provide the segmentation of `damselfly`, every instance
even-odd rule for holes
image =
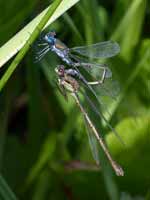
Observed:
[[[56,53],[63,61],[71,67],[73,67],[80,75],[86,84],[86,85],[97,99],[101,105],[102,106],[104,107],[104,104],[101,102],[93,88],[93,84],[89,85],[87,82],[82,70],[82,69],[91,76],[93,76],[93,80],[95,80],[95,76],[97,76],[97,69],[102,78],[103,77],[101,80],[102,82],[105,76],[105,78],[110,78],[112,77],[112,73],[111,71],[106,64],[94,62],[89,62],[89,58],[97,59],[102,58],[107,58],[112,57],[119,53],[120,49],[118,43],[110,41],[107,41],[94,44],[87,46],[69,48],[63,43],[58,39],[55,37],[56,35],[55,31],[50,31],[52,32],[46,33],[42,39],[42,43],[37,44],[42,48],[41,50],[37,52],[36,61],[38,61],[42,59],[47,53],[51,51]],[[112,90],[109,90],[109,95],[112,95],[113,92],[118,91],[118,85],[116,84],[112,84],[114,85],[109,85]],[[114,86],[114,88],[111,87]]]
[[[48,33],[43,37],[43,42],[37,45],[44,47],[38,52],[37,53],[37,58],[36,56],[37,61],[41,60],[49,51],[55,52],[65,63],[71,66],[72,65],[79,65],[76,63],[80,63],[81,66],[82,64],[82,63],[80,59],[81,58],[75,55],[78,54],[81,56],[84,56],[90,58],[107,58],[112,57],[119,53],[120,49],[118,43],[111,41],[100,42],[98,43],[87,46],[84,46],[69,48],[63,43],[59,40],[60,39],[55,38],[56,34],[54,31],[52,31]],[[84,65],[87,64],[88,66],[88,63],[84,63]]]
[[[97,164],[101,163],[100,162],[99,157],[99,153],[97,147],[97,142],[98,142],[105,153],[110,163],[116,174],[116,175],[121,176],[125,175],[123,170],[112,158],[105,144],[96,127],[89,116],[82,104],[80,100],[79,93],[79,92],[83,93],[82,92],[80,85],[80,80],[84,85],[84,82],[80,76],[80,74],[74,69],[65,69],[64,66],[60,65],[62,66],[58,66],[55,70],[58,76],[58,81],[60,89],[63,95],[66,97],[68,92],[72,95],[75,101],[83,115],[85,122],[85,123],[87,126],[87,130],[89,141],[91,148],[93,156]],[[95,106],[88,96],[86,94],[86,99],[93,110],[93,111],[97,112],[98,115],[100,115]],[[99,87],[104,84],[96,80],[92,82],[87,82],[88,85],[99,85]]]
[[[93,66],[101,68],[104,72],[106,68],[107,70],[107,76],[111,77],[111,70],[105,65],[107,64],[93,63],[89,62],[88,58],[96,59],[103,58],[107,58],[112,57],[119,53],[120,49],[118,43],[111,41],[100,42],[98,43],[86,46],[81,46],[77,47],[69,48],[63,43],[58,39],[55,37],[56,35],[55,31],[48,32],[50,33],[45,34],[43,38],[42,39],[43,42],[39,43],[38,46],[43,48],[37,52],[36,59],[36,61],[40,61],[49,51],[51,51],[58,55],[64,62],[70,66],[77,67],[82,67],[87,70],[90,70]]]

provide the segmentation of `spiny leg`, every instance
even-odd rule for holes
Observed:
[[[46,47],[36,53],[39,55],[43,53],[48,49],[49,49],[49,45],[46,46]]]
[[[40,46],[45,46],[49,44],[46,43],[40,43],[36,45]]]
[[[63,81],[62,79],[58,79],[58,84],[57,84],[60,92],[64,97],[67,101],[68,100],[67,93],[64,86]]]
[[[42,54],[38,55],[35,57],[36,61],[40,61],[46,54],[50,49],[51,48],[49,48],[45,50]]]

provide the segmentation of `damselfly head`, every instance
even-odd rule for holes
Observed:
[[[55,44],[55,39],[56,41],[55,36],[56,35],[55,31],[51,31],[45,35],[44,38],[44,39],[48,44],[53,45]]]
[[[57,36],[56,35],[56,32],[53,30],[51,30],[48,34],[53,37]]]
[[[65,69],[63,65],[59,65],[57,66],[59,67],[55,68],[55,72],[59,75],[57,76],[63,77],[65,72]]]

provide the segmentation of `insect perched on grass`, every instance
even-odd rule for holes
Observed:
[[[92,68],[94,67],[98,67],[102,69],[104,74],[105,73],[105,69],[107,69],[107,76],[111,77],[111,71],[107,66],[106,64],[94,62],[89,62],[89,58],[94,59],[109,58],[114,56],[120,52],[120,48],[118,44],[118,43],[111,41],[100,42],[98,43],[86,46],[81,46],[77,47],[69,48],[63,43],[58,39],[55,37],[56,35],[55,31],[50,31],[49,33],[45,34],[42,38],[42,42],[37,45],[42,48],[37,52],[36,57],[36,62],[40,61],[49,51],[53,52],[59,56],[67,65],[75,67],[81,67],[88,71]]]
[[[38,44],[38,46],[44,47],[38,52],[37,53],[36,60],[39,61],[50,51],[55,52],[64,62],[70,66],[83,66],[81,65],[86,66],[92,65],[92,63],[82,63],[82,60],[84,60],[82,56],[90,58],[98,59],[101,58],[109,58],[114,56],[120,52],[120,48],[118,44],[118,43],[111,41],[100,42],[98,43],[86,46],[84,46],[69,48],[63,43],[59,40],[60,39],[55,38],[56,34],[55,31],[50,31],[49,33],[45,34],[43,38],[42,37],[43,42]],[[102,65],[98,64],[98,66],[103,66],[103,63]],[[79,56],[75,55],[78,54]]]
[[[120,49],[118,43],[110,41],[101,42],[87,46],[85,46],[69,48],[63,43],[58,39],[57,40],[55,31],[50,31],[49,33],[45,34],[42,38],[42,42],[37,45],[42,48],[37,53],[36,57],[36,61],[40,61],[47,53],[51,51],[58,55],[64,62],[76,71],[82,80],[86,85],[86,86],[93,94],[99,103],[100,105],[104,107],[105,103],[103,103],[98,99],[100,99],[97,95],[97,94],[93,88],[93,84],[87,84],[86,77],[85,79],[84,72],[85,72],[90,76],[92,76],[92,79],[95,80],[95,76],[97,76],[97,72],[98,70],[98,74],[101,79],[98,78],[100,84],[101,83],[103,82],[104,78],[107,78],[107,80],[112,77],[112,73],[108,66],[105,64],[91,61],[91,59],[89,63],[89,58],[93,59],[108,58],[112,57],[119,53]],[[107,81],[108,86],[107,87],[110,96],[114,96],[114,92],[115,94],[118,89],[118,85],[114,82]],[[112,129],[108,123],[106,122],[108,126]],[[105,88],[105,92],[106,94],[106,90]]]
[[[85,123],[87,126],[87,131],[92,152],[94,158],[97,164],[100,164],[99,155],[99,153],[97,147],[97,142],[98,142],[105,153],[110,163],[116,174],[116,175],[121,176],[125,175],[123,170],[112,158],[101,136],[100,137],[100,133],[95,126],[85,109],[82,104],[80,100],[79,93],[80,91],[82,94],[80,82],[84,84],[84,81],[80,75],[76,70],[71,68],[69,69],[65,69],[63,65],[59,65],[55,70],[58,76],[58,83],[61,91],[64,96],[67,97],[68,92],[71,94],[84,117]],[[103,79],[103,83],[95,80],[96,81],[87,82],[88,85],[99,85],[99,87],[104,84],[104,80]],[[89,106],[92,106],[93,111],[98,112],[94,106],[93,102],[90,99],[87,95],[86,96],[85,100],[87,99],[89,103]]]

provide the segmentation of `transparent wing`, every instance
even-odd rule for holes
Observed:
[[[85,102],[81,102],[79,97],[78,94],[74,94],[73,96],[75,97],[75,100],[80,109],[81,112],[84,118],[86,129],[86,130],[88,137],[91,150],[93,157],[97,164],[98,165],[100,164],[99,149],[99,145],[97,139],[92,130],[91,124],[90,124],[88,120],[89,119],[90,119],[89,117],[89,115],[87,111],[87,109],[85,109],[86,102],[84,101]],[[87,116],[89,118],[87,119]],[[94,126],[94,124],[92,124],[92,125]],[[92,123],[92,121],[90,120],[91,122]]]
[[[74,52],[82,55],[87,57],[94,58],[107,58],[112,57],[116,55],[120,52],[120,48],[118,43],[117,42],[109,41],[104,41],[106,42],[102,42],[86,46],[75,47],[70,49],[71,52]]]
[[[94,159],[99,166],[100,163],[99,158],[98,145],[97,140],[90,127],[85,118],[84,117],[86,129],[88,137],[91,150],[92,154]]]
[[[105,64],[97,64],[89,63],[89,67],[86,67],[86,69],[90,75],[91,74],[94,78],[95,81],[96,76],[101,77],[102,77],[102,76],[104,72],[104,70],[106,70],[105,77],[106,78],[111,78],[112,76],[112,72],[109,67]]]
[[[117,96],[119,94],[120,90],[120,86],[118,81],[112,79],[111,74],[112,76],[112,74],[108,67],[106,69],[105,67],[106,73],[104,74],[104,71],[103,71],[96,67],[93,67],[92,72],[92,77],[94,77],[93,83],[93,87],[97,94],[99,94],[101,96],[109,96],[113,98]],[[96,81],[102,81],[99,83],[95,84],[94,85],[94,81],[96,83]],[[103,82],[102,80],[103,77]],[[90,84],[89,80],[88,81]],[[104,77],[102,76],[104,75]],[[92,84],[92,82],[90,83]]]
[[[108,87],[113,86],[113,81],[109,79],[107,83],[105,79],[105,83],[100,84],[93,86],[88,84],[88,83],[84,77],[80,74],[83,79],[82,84],[83,87],[80,87],[80,90],[81,94],[85,97],[86,103],[87,101],[89,105],[93,111],[97,116],[100,119],[104,120],[109,129],[113,132],[123,145],[123,142],[121,138],[120,138],[118,134],[109,123],[102,113],[104,111],[108,113],[108,115],[110,115],[107,105],[108,105],[105,100],[107,100],[102,98],[102,94],[104,97],[105,95],[110,97],[115,96],[116,96],[119,91],[119,85],[117,81],[114,81],[115,91],[114,88],[110,88]],[[110,99],[111,101],[111,98],[107,98]],[[78,72],[80,73],[79,70]],[[97,87],[99,88],[94,88]],[[98,93],[97,91],[98,89]],[[110,92],[111,90],[111,94]],[[88,107],[87,105],[86,107]]]
[[[92,85],[90,85],[86,79],[82,74],[77,68],[75,68],[80,75],[80,79],[83,87],[84,89],[84,91],[85,89],[88,95],[90,92],[90,96],[94,97],[94,100],[97,101],[101,108],[102,107],[103,107],[103,111],[104,109],[109,115],[108,109],[107,111],[107,106],[105,106],[105,102],[101,101],[101,98],[97,93],[95,89]]]
[[[109,96],[113,98],[117,96],[120,90],[120,86],[118,82],[117,81],[112,79],[112,73],[108,66],[103,64],[94,64],[88,63],[91,64],[87,67],[88,66],[83,66],[83,67],[87,73],[86,73],[79,68],[75,67],[78,72],[81,78],[81,80],[86,86],[94,95],[97,99],[97,94],[101,96]],[[86,62],[85,64],[87,64]]]
[[[104,82],[104,83],[97,85],[94,86],[95,89],[100,96],[108,96],[112,98],[113,98],[117,97],[120,91],[120,86],[118,82],[118,81],[110,79],[106,79]]]
[[[92,113],[93,117],[95,114],[95,119],[97,119],[97,121],[102,120],[104,120],[108,128],[113,132],[120,142],[120,143],[124,145],[124,143],[122,139],[117,132],[110,124],[104,116],[101,109],[100,108],[98,104],[94,104],[96,103],[92,101],[88,95],[87,95],[85,90],[80,90],[80,91],[84,97],[86,103],[86,107],[88,106],[91,110],[93,114]]]
[[[80,56],[70,54],[69,56],[73,59],[74,65],[74,66],[78,68],[80,72],[80,68],[82,68],[90,74],[90,76],[93,76],[93,80],[95,80],[96,77],[95,76],[98,72],[99,77],[102,77],[103,72],[104,74],[104,70],[106,70],[105,77],[105,78],[109,78],[112,77],[112,73],[110,69],[107,64],[103,63],[99,63],[89,62],[90,61],[84,58],[78,57]]]

